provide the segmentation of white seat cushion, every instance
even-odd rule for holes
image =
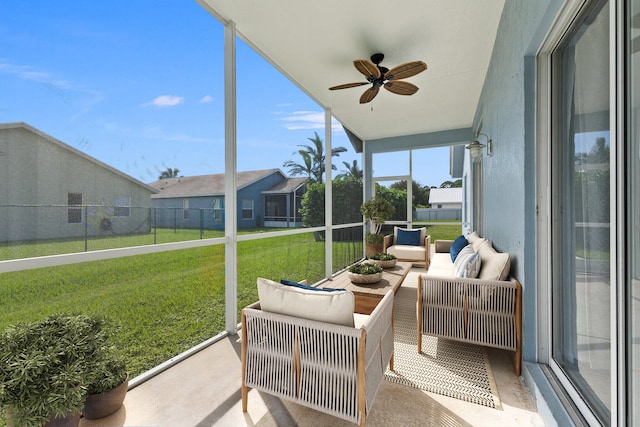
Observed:
[[[354,317],[355,299],[352,292],[346,290],[326,291],[305,289],[298,287],[285,285],[268,279],[258,278],[257,283],[261,310],[297,317],[354,327]]]
[[[398,259],[424,261],[426,256],[426,251],[425,246],[398,245],[397,245],[393,245],[387,249],[387,253],[390,254],[395,255]]]
[[[427,273],[430,276],[449,277],[453,277],[453,263],[450,256],[449,252],[444,253],[434,253],[431,257],[429,267]]]

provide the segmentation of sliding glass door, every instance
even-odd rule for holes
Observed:
[[[611,222],[610,119],[609,1],[593,2],[581,12],[552,57],[553,113],[555,121],[552,149],[552,245],[552,367],[568,388],[574,391],[599,421],[607,425],[610,419],[612,401],[611,394],[612,375],[611,368],[611,277],[615,266],[610,263],[612,244]]]
[[[629,380],[628,388],[630,396],[628,403],[630,414],[630,425],[640,425],[640,267],[640,195],[638,191],[640,184],[640,0],[629,0],[628,4],[627,29],[627,50],[626,55],[628,80],[626,93],[628,97],[626,104],[627,110],[627,139],[625,157],[627,164],[627,183],[626,198],[628,227],[627,225],[626,290],[627,309],[629,314],[627,320],[630,333],[626,335],[628,361],[625,375]]]

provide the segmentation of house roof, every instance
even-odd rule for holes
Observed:
[[[308,182],[310,178],[289,178],[277,184],[267,190],[262,191],[263,194],[287,194],[292,192],[298,189]]]
[[[0,123],[0,132],[7,129],[23,129],[36,135],[49,143],[57,146],[71,153],[115,174],[130,181],[152,193],[156,193],[157,190],[113,167],[94,158],[83,152],[43,132],[24,122],[14,122],[12,123]]]
[[[306,93],[323,108],[330,109],[331,114],[359,139],[369,141],[391,137],[422,134],[459,129],[469,130],[466,142],[471,139],[474,117],[488,68],[505,0],[486,0],[480,1],[458,0],[437,1],[407,0],[396,4],[380,0],[359,1],[327,0],[313,2],[294,0],[275,0],[256,2],[229,0],[196,0],[223,24],[232,22],[238,36]],[[359,104],[360,96],[368,86],[331,91],[329,87],[345,83],[367,81],[353,66],[354,59],[368,59],[377,51],[386,55],[381,65],[391,68],[405,62],[421,60],[427,63],[428,70],[405,80],[418,86],[420,91],[411,96],[400,96],[382,89],[371,104]],[[422,139],[427,147],[438,142]]]
[[[429,200],[429,204],[439,204],[458,203],[462,203],[463,189],[459,187],[455,188],[434,188],[430,189]]]
[[[170,178],[158,180],[149,184],[152,187],[159,191],[159,194],[152,195],[152,198],[196,197],[220,195],[224,195],[225,189],[225,173],[194,176]],[[274,169],[238,172],[236,177],[238,190],[246,187],[272,174],[279,174],[286,178],[283,172],[276,168]]]

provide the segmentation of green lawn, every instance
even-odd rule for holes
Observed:
[[[440,224],[436,225],[425,225],[427,235],[431,235],[431,243],[435,242],[435,240],[454,240],[462,234],[461,224],[454,225],[444,224]],[[414,222],[412,227],[417,228],[423,226],[419,223]]]
[[[224,330],[224,277],[224,244],[199,248],[178,250],[47,268],[0,274],[0,331],[15,322],[37,320],[55,312],[97,314],[104,315],[120,324],[119,345],[126,350],[131,376],[136,376]],[[256,278],[262,276],[277,280],[284,278],[296,280],[307,279],[313,284],[324,276],[325,241],[315,241],[312,232],[243,242],[238,242],[238,310],[257,300]],[[361,257],[363,242],[333,241],[334,272],[345,267]],[[0,248],[0,255],[5,249],[14,253],[42,254],[60,247],[70,242],[49,242],[40,247],[37,243]],[[429,233],[438,238],[454,238],[458,235],[450,231],[437,231],[441,226],[430,226]],[[125,239],[133,244],[139,244],[141,235]],[[122,242],[104,240],[105,245],[123,246]]]

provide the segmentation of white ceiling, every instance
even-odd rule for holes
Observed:
[[[492,51],[504,0],[404,0],[400,2],[349,0],[304,1],[296,0],[243,1],[238,0],[197,0],[222,22],[234,21],[239,36],[259,52],[323,107],[328,107],[339,121],[361,139],[367,140],[471,127]],[[400,96],[382,89],[372,103],[359,105],[360,95],[368,86],[332,91],[328,87],[344,83],[366,81],[353,65],[353,59],[368,59],[375,52],[384,53],[385,58],[381,65],[390,68],[404,62],[421,60],[427,63],[428,70],[407,79],[421,89],[413,96]]]

